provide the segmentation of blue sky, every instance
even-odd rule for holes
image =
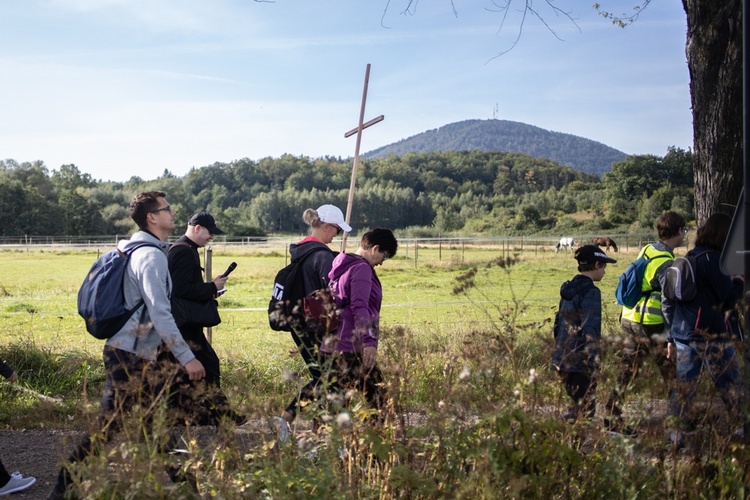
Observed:
[[[626,29],[614,27],[586,2],[556,0],[555,5],[570,10],[575,23],[548,10],[544,1],[535,4],[562,42],[536,19],[527,18],[519,45],[503,55],[517,34],[520,18],[514,1],[501,31],[501,13],[493,12],[491,1],[455,2],[456,16],[449,0],[420,1],[413,15],[403,13],[405,1],[365,0],[278,0],[271,2],[240,0],[27,0],[3,2],[0,36],[0,104],[5,118],[0,124],[0,156],[21,162],[42,160],[51,171],[69,163],[101,180],[154,179],[166,169],[177,175],[217,162],[293,155],[352,157],[356,138],[344,139],[344,133],[357,125],[366,65],[372,64],[365,120],[384,114],[386,119],[363,133],[362,153],[458,120],[500,118],[593,139],[631,154],[665,154],[668,146],[692,147],[689,77],[685,59],[686,17],[678,0],[656,0]],[[601,0],[604,9],[627,12],[637,0]]]

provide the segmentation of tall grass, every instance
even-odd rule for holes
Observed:
[[[189,427],[177,431],[186,454],[165,454],[164,441],[173,425],[165,408],[149,417],[134,411],[119,439],[102,447],[102,453],[73,468],[78,493],[86,497],[161,498],[169,497],[278,498],[741,498],[750,484],[748,448],[733,435],[721,412],[703,429],[695,447],[683,452],[673,449],[666,436],[660,378],[647,361],[630,402],[627,415],[642,433],[636,440],[605,434],[597,420],[568,425],[557,417],[567,398],[547,368],[552,345],[551,322],[560,283],[575,273],[572,259],[544,256],[496,257],[483,262],[460,262],[414,270],[405,260],[378,270],[385,287],[384,328],[379,356],[392,400],[384,425],[373,425],[361,397],[354,396],[347,410],[312,405],[303,411],[295,425],[295,438],[289,446],[279,445],[269,422],[307,378],[299,356],[289,356],[290,339],[263,329],[265,289],[277,264],[240,263],[235,287],[230,289],[237,303],[214,333],[223,361],[223,385],[235,407],[254,420],[239,429],[228,421],[215,429]],[[32,335],[40,328],[57,328],[51,339],[70,338],[55,320],[37,312],[5,313],[14,320],[11,341],[0,346],[0,356],[15,366],[30,388],[51,396],[63,396],[65,403],[39,415],[38,425],[72,425],[86,427],[95,412],[103,375],[98,355],[70,347],[72,342],[50,345]],[[3,386],[3,394],[12,404],[0,408],[0,423],[18,426],[17,413],[25,414],[25,427],[45,402]],[[618,367],[606,352],[599,392],[600,402],[611,388]],[[605,303],[605,337],[612,339],[619,334],[615,307]],[[197,491],[187,482],[172,483],[164,471],[172,469],[195,479]],[[618,273],[613,272],[599,285],[609,297]],[[707,412],[713,412],[711,392],[703,392]],[[257,311],[240,310],[253,303],[261,304]],[[322,424],[313,432],[313,416]],[[266,280],[261,287],[254,275]]]

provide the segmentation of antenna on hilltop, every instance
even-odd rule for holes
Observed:
[[[493,108],[493,119],[497,119],[498,117],[499,111],[499,107],[497,102],[496,102]]]

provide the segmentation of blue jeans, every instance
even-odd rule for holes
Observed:
[[[699,385],[699,377],[705,366],[731,417],[736,419],[742,406],[742,381],[734,347],[730,342],[720,341],[694,341],[686,343],[675,341],[676,353],[677,382],[675,394],[670,397],[669,408],[670,416],[679,417],[686,423],[690,423],[689,413]]]

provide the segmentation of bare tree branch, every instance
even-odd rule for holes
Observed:
[[[527,18],[529,14],[541,22],[548,31],[556,38],[561,41],[565,41],[558,34],[556,30],[548,23],[544,15],[537,9],[533,7],[533,0],[524,0],[519,10],[521,16],[516,35],[508,48],[502,51],[488,60],[488,62],[509,52],[516,46],[521,39]],[[502,15],[497,33],[502,32],[508,19],[508,14],[515,0],[489,0],[494,7],[485,9],[490,12],[499,13]],[[554,4],[555,0],[544,0],[544,3],[556,17],[563,17],[575,25],[579,32],[582,31],[572,16],[571,11],[567,11],[559,7]],[[405,4],[404,8],[401,12],[402,15],[415,15],[418,6],[419,0],[405,0]],[[384,23],[385,17],[391,5],[392,0],[386,0],[385,6],[381,20],[381,26],[388,28]],[[455,17],[458,17],[458,11],[455,4],[455,0],[449,0],[451,8]],[[651,0],[643,0],[645,5]]]
[[[522,8],[522,15],[517,34],[510,47],[489,59],[488,62],[502,56],[512,50],[517,44],[521,38],[526,21],[527,13],[529,13],[538,19],[552,35],[560,41],[565,41],[557,33],[554,29],[537,10],[533,8],[533,0],[524,0],[524,5]],[[502,18],[497,33],[501,32],[506,21],[513,0],[505,0],[502,5],[496,0],[492,0],[493,5],[495,5],[496,10],[490,9],[486,9],[491,12],[502,12]],[[546,4],[557,17],[565,17],[578,28],[579,32],[582,31],[573,18],[570,11],[566,11],[554,5],[552,0],[545,0]]]
[[[633,13],[629,15],[625,13],[619,16],[617,16],[609,12],[601,10],[601,5],[595,2],[594,7],[603,18],[611,20],[612,24],[623,28],[635,22],[646,7],[650,4],[651,0],[643,0],[642,4],[633,7]]]

